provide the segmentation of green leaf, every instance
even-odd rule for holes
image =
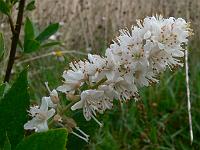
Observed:
[[[3,97],[6,86],[6,84],[4,83],[0,85],[0,99]]]
[[[27,4],[26,9],[26,10],[31,11],[35,9],[36,8],[35,5],[35,0],[33,0]]]
[[[57,45],[61,45],[61,42],[57,41],[53,42],[51,42],[43,44],[41,47],[41,48],[45,48],[50,47]]]
[[[11,150],[11,145],[8,137],[6,133],[6,139],[4,145],[3,150]]]
[[[35,40],[35,37],[34,26],[30,19],[27,17],[25,22],[24,33],[25,33],[24,40],[24,52],[26,53],[30,53],[35,51],[39,49],[40,48],[40,44],[39,42]]]
[[[6,2],[2,0],[0,0],[0,12],[2,12],[4,14],[9,15],[10,11],[8,4]]]
[[[20,0],[10,0],[13,5],[15,4]]]
[[[50,130],[46,132],[36,133],[26,138],[21,142],[19,144],[16,149],[17,150],[46,150],[44,149],[53,150],[66,150],[67,133],[66,129],[53,129],[55,130]]]
[[[42,42],[46,40],[52,35],[57,32],[57,31],[59,28],[59,24],[57,23],[53,24],[51,24],[42,31],[36,38],[36,40],[42,43]]]
[[[3,33],[0,32],[0,61],[3,56],[5,51],[5,47],[4,40]]]
[[[6,138],[6,132],[12,146],[12,149],[23,139],[24,135],[24,131],[23,126],[27,121],[28,118],[27,111],[29,107],[29,95],[27,89],[28,84],[27,77],[27,70],[23,70],[19,75],[19,76],[13,84],[11,88],[7,91],[2,99],[1,98],[0,105],[0,111],[1,109],[0,118],[0,147],[2,147]]]
[[[34,33],[34,27],[32,21],[27,17],[25,22],[24,33],[25,33],[24,40],[26,41],[27,40],[34,39],[35,34]]]
[[[34,40],[27,40],[24,45],[24,52],[26,53],[30,53],[36,51],[40,48],[40,43],[38,41]]]
[[[6,95],[4,94],[7,93],[8,89],[9,91],[10,85],[8,83],[4,83],[0,85],[0,99],[4,97],[2,96]]]

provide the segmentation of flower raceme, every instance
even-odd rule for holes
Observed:
[[[180,66],[184,65],[181,58],[184,56],[184,44],[187,44],[189,35],[192,33],[188,23],[184,19],[180,18],[176,19],[172,17],[165,19],[160,16],[146,17],[143,21],[139,20],[137,22],[138,26],[131,27],[131,31],[126,29],[120,30],[120,34],[110,47],[106,50],[105,57],[97,55],[88,54],[88,60],[75,62],[70,64],[71,69],[63,73],[63,77],[65,80],[63,85],[58,87],[57,90],[66,93],[75,93],[82,85],[87,84],[91,87],[96,87],[80,92],[81,100],[72,106],[72,110],[81,109],[82,107],[84,117],[88,120],[95,117],[97,112],[102,113],[107,109],[111,109],[113,100],[117,99],[121,101],[126,101],[132,98],[137,100],[139,96],[138,92],[138,88],[145,86],[149,86],[153,83],[158,83],[158,75],[168,68],[172,69],[174,67]]]
[[[182,58],[184,57],[184,53],[188,38],[193,33],[188,24],[184,19],[180,18],[176,19],[172,17],[165,19],[160,16],[147,17],[143,20],[137,20],[137,26],[133,26],[130,31],[126,29],[120,30],[120,34],[106,50],[104,57],[97,55],[88,54],[88,59],[72,62],[70,64],[70,69],[65,71],[62,76],[64,78],[63,85],[57,87],[57,91],[64,93],[70,97],[78,97],[81,99],[71,107],[72,110],[83,109],[83,115],[88,122],[92,117],[101,127],[102,125],[96,118],[98,112],[102,114],[105,110],[113,108],[113,100],[126,101],[133,99],[137,100],[139,98],[138,89],[145,86],[149,86],[153,83],[158,83],[158,77],[160,73],[164,72],[167,68],[172,69],[178,66],[183,66]],[[57,100],[54,96],[54,101]]]

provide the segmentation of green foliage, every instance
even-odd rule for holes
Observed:
[[[34,39],[35,35],[34,30],[34,26],[30,19],[27,17],[25,23],[24,31],[25,33],[24,40],[26,41],[27,40]]]
[[[35,133],[30,136],[26,138],[17,146],[16,150],[47,150],[45,149],[52,150],[65,150],[67,138],[67,133],[66,129],[53,129],[55,130],[50,130],[46,132],[39,133]]]
[[[29,106],[29,95],[27,90],[28,86],[27,75],[27,70],[23,70],[19,75],[19,76],[16,80],[12,86],[6,93],[0,101],[0,111],[1,109],[0,118],[0,146],[3,146],[4,143],[6,138],[6,132],[7,134],[13,149],[19,142],[24,136],[24,131],[23,126],[26,121],[27,123],[27,110]]]
[[[1,58],[3,57],[5,51],[5,47],[4,40],[3,33],[0,32],[0,60],[1,62]]]
[[[35,35],[34,26],[30,19],[27,16],[25,23],[24,31],[25,35],[24,38],[24,52],[27,53],[33,52],[39,49],[40,48],[40,44],[39,42],[35,40]]]
[[[59,28],[59,24],[57,23],[53,24],[51,24],[42,31],[36,38],[36,40],[40,42],[41,43],[48,39],[48,38],[57,32]]]
[[[10,1],[13,5],[17,3],[19,0],[10,0]]]
[[[8,93],[6,92],[10,89],[10,85],[7,83],[2,83],[0,86],[0,99],[6,94],[4,93]]]
[[[4,0],[0,0],[0,12],[2,12],[4,14],[9,15],[10,13],[10,9],[8,5]]]
[[[24,51],[25,53],[29,53],[34,52],[40,49],[40,48],[44,48],[49,47],[60,44],[60,42],[56,41],[57,42],[52,42],[46,43],[41,46],[41,43],[44,42],[52,35],[57,31],[59,27],[58,23],[49,25],[49,26],[36,37],[35,36],[36,29],[35,29],[33,24],[31,20],[27,17],[25,22],[24,33],[25,33],[24,40]]]
[[[0,87],[0,99],[3,97],[6,86],[6,84],[1,84]]]
[[[4,145],[3,150],[11,150],[11,145],[8,137],[6,133],[6,139]]]
[[[24,46],[24,52],[26,53],[30,53],[35,51],[39,49],[40,47],[40,43],[37,41],[33,39],[31,40],[27,40],[25,46],[24,44],[25,48]]]
[[[35,5],[35,0],[33,0],[27,4],[26,9],[26,10],[31,11],[35,9],[36,8]]]
[[[46,43],[41,46],[42,48],[46,48],[51,47],[55,45],[61,45],[61,42],[57,41],[53,42]]]

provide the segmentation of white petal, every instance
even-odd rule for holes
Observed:
[[[30,116],[34,117],[36,114],[40,112],[39,107],[40,106],[34,106],[29,108],[31,109],[28,111],[30,114]]]
[[[150,38],[151,34],[150,30],[149,32],[148,30],[144,35],[144,39],[146,39]]]
[[[58,97],[58,92],[54,89],[53,89],[50,94],[51,96],[55,96]]]
[[[160,49],[164,49],[165,48],[164,44],[158,43],[158,46]]]
[[[72,80],[75,80],[76,81],[80,80],[84,78],[84,73],[80,70],[73,71],[71,70],[67,70],[69,71],[64,71],[63,76],[63,78],[66,80],[70,80],[68,81]]]
[[[43,132],[48,130],[48,126],[47,121],[43,121],[45,122],[41,122],[41,123],[37,125],[36,130],[36,132]]]
[[[53,108],[49,110],[47,114],[47,119],[51,118],[55,113],[55,109]]]
[[[71,109],[71,110],[75,111],[74,110],[82,108],[83,106],[84,101],[81,100],[79,101],[72,106]]]
[[[83,110],[83,114],[86,120],[89,121],[90,120],[92,115],[90,111],[87,107],[84,107]]]
[[[31,130],[36,129],[36,126],[38,122],[36,118],[33,118],[33,119],[24,124],[24,129],[27,130]]]
[[[45,99],[48,97],[44,97],[43,96],[42,101],[40,108],[40,111],[45,112],[49,111],[48,110],[48,101]]]
[[[53,103],[51,99],[51,97],[43,97],[42,99],[46,100],[48,104],[48,108],[49,107],[53,108],[56,107],[56,104]]]
[[[184,52],[180,50],[176,50],[172,52],[173,56],[178,57],[183,57],[184,56]]]
[[[72,88],[70,85],[64,84],[64,85],[57,87],[57,90],[64,93],[73,89]]]
[[[83,91],[81,94],[81,100],[83,100],[87,99],[87,96],[92,97],[96,97],[94,98],[101,97],[104,93],[104,91],[96,90],[85,90],[87,91]]]
[[[94,62],[94,55],[90,54],[88,54],[88,59],[90,62]]]

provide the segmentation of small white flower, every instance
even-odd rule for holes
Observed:
[[[80,87],[83,83],[83,81],[85,78],[85,74],[79,70],[77,71],[67,70],[69,71],[64,71],[63,76],[62,76],[65,80],[63,85],[58,87],[57,90],[62,92],[64,93],[75,90]]]
[[[36,106],[37,107],[31,107],[30,111],[29,112],[31,117],[33,117],[32,120],[28,121],[24,126],[24,129],[29,130],[35,130],[37,132],[47,131],[48,129],[48,122],[47,124],[48,119],[50,119],[55,113],[55,109],[53,109],[53,108],[49,110],[48,108],[49,106],[48,107],[48,102],[45,97],[44,99],[43,97],[42,102],[40,107]]]
[[[97,103],[100,97],[102,97],[104,93],[103,91],[91,90],[86,90],[81,93],[81,100],[73,105],[71,108],[73,110],[74,110],[78,109],[83,108],[83,114],[86,120],[89,121],[93,115],[97,115],[96,114],[95,110],[96,111],[98,110]]]
[[[42,102],[43,100],[47,102],[48,106],[48,107],[52,108],[56,108],[57,104],[53,103],[52,99],[50,98],[52,97],[42,97]]]
[[[96,112],[103,113],[106,109],[110,109],[112,107],[111,100],[108,104],[109,98],[104,95],[104,91],[96,90],[86,90],[81,93],[81,100],[74,104],[71,108],[73,110],[79,109],[83,108],[83,114],[86,120],[88,121],[92,118],[101,126],[103,125],[95,118],[96,114]]]
[[[96,55],[88,54],[88,59],[91,64],[92,64],[91,68],[92,66],[95,70],[95,72],[93,76],[90,76],[90,81],[93,82],[97,82],[101,80],[105,77],[108,70],[107,65],[107,60],[105,58],[101,57],[98,55]]]
[[[52,104],[58,104],[60,100],[59,101],[58,92],[54,89],[50,92],[50,97],[52,102],[54,103]]]
[[[135,69],[134,75],[135,79],[135,83],[140,87],[147,86],[149,86],[151,82],[152,83],[158,82],[159,81],[155,78],[155,74],[154,74],[152,69],[151,71],[151,68],[146,67],[148,66],[137,65]]]

